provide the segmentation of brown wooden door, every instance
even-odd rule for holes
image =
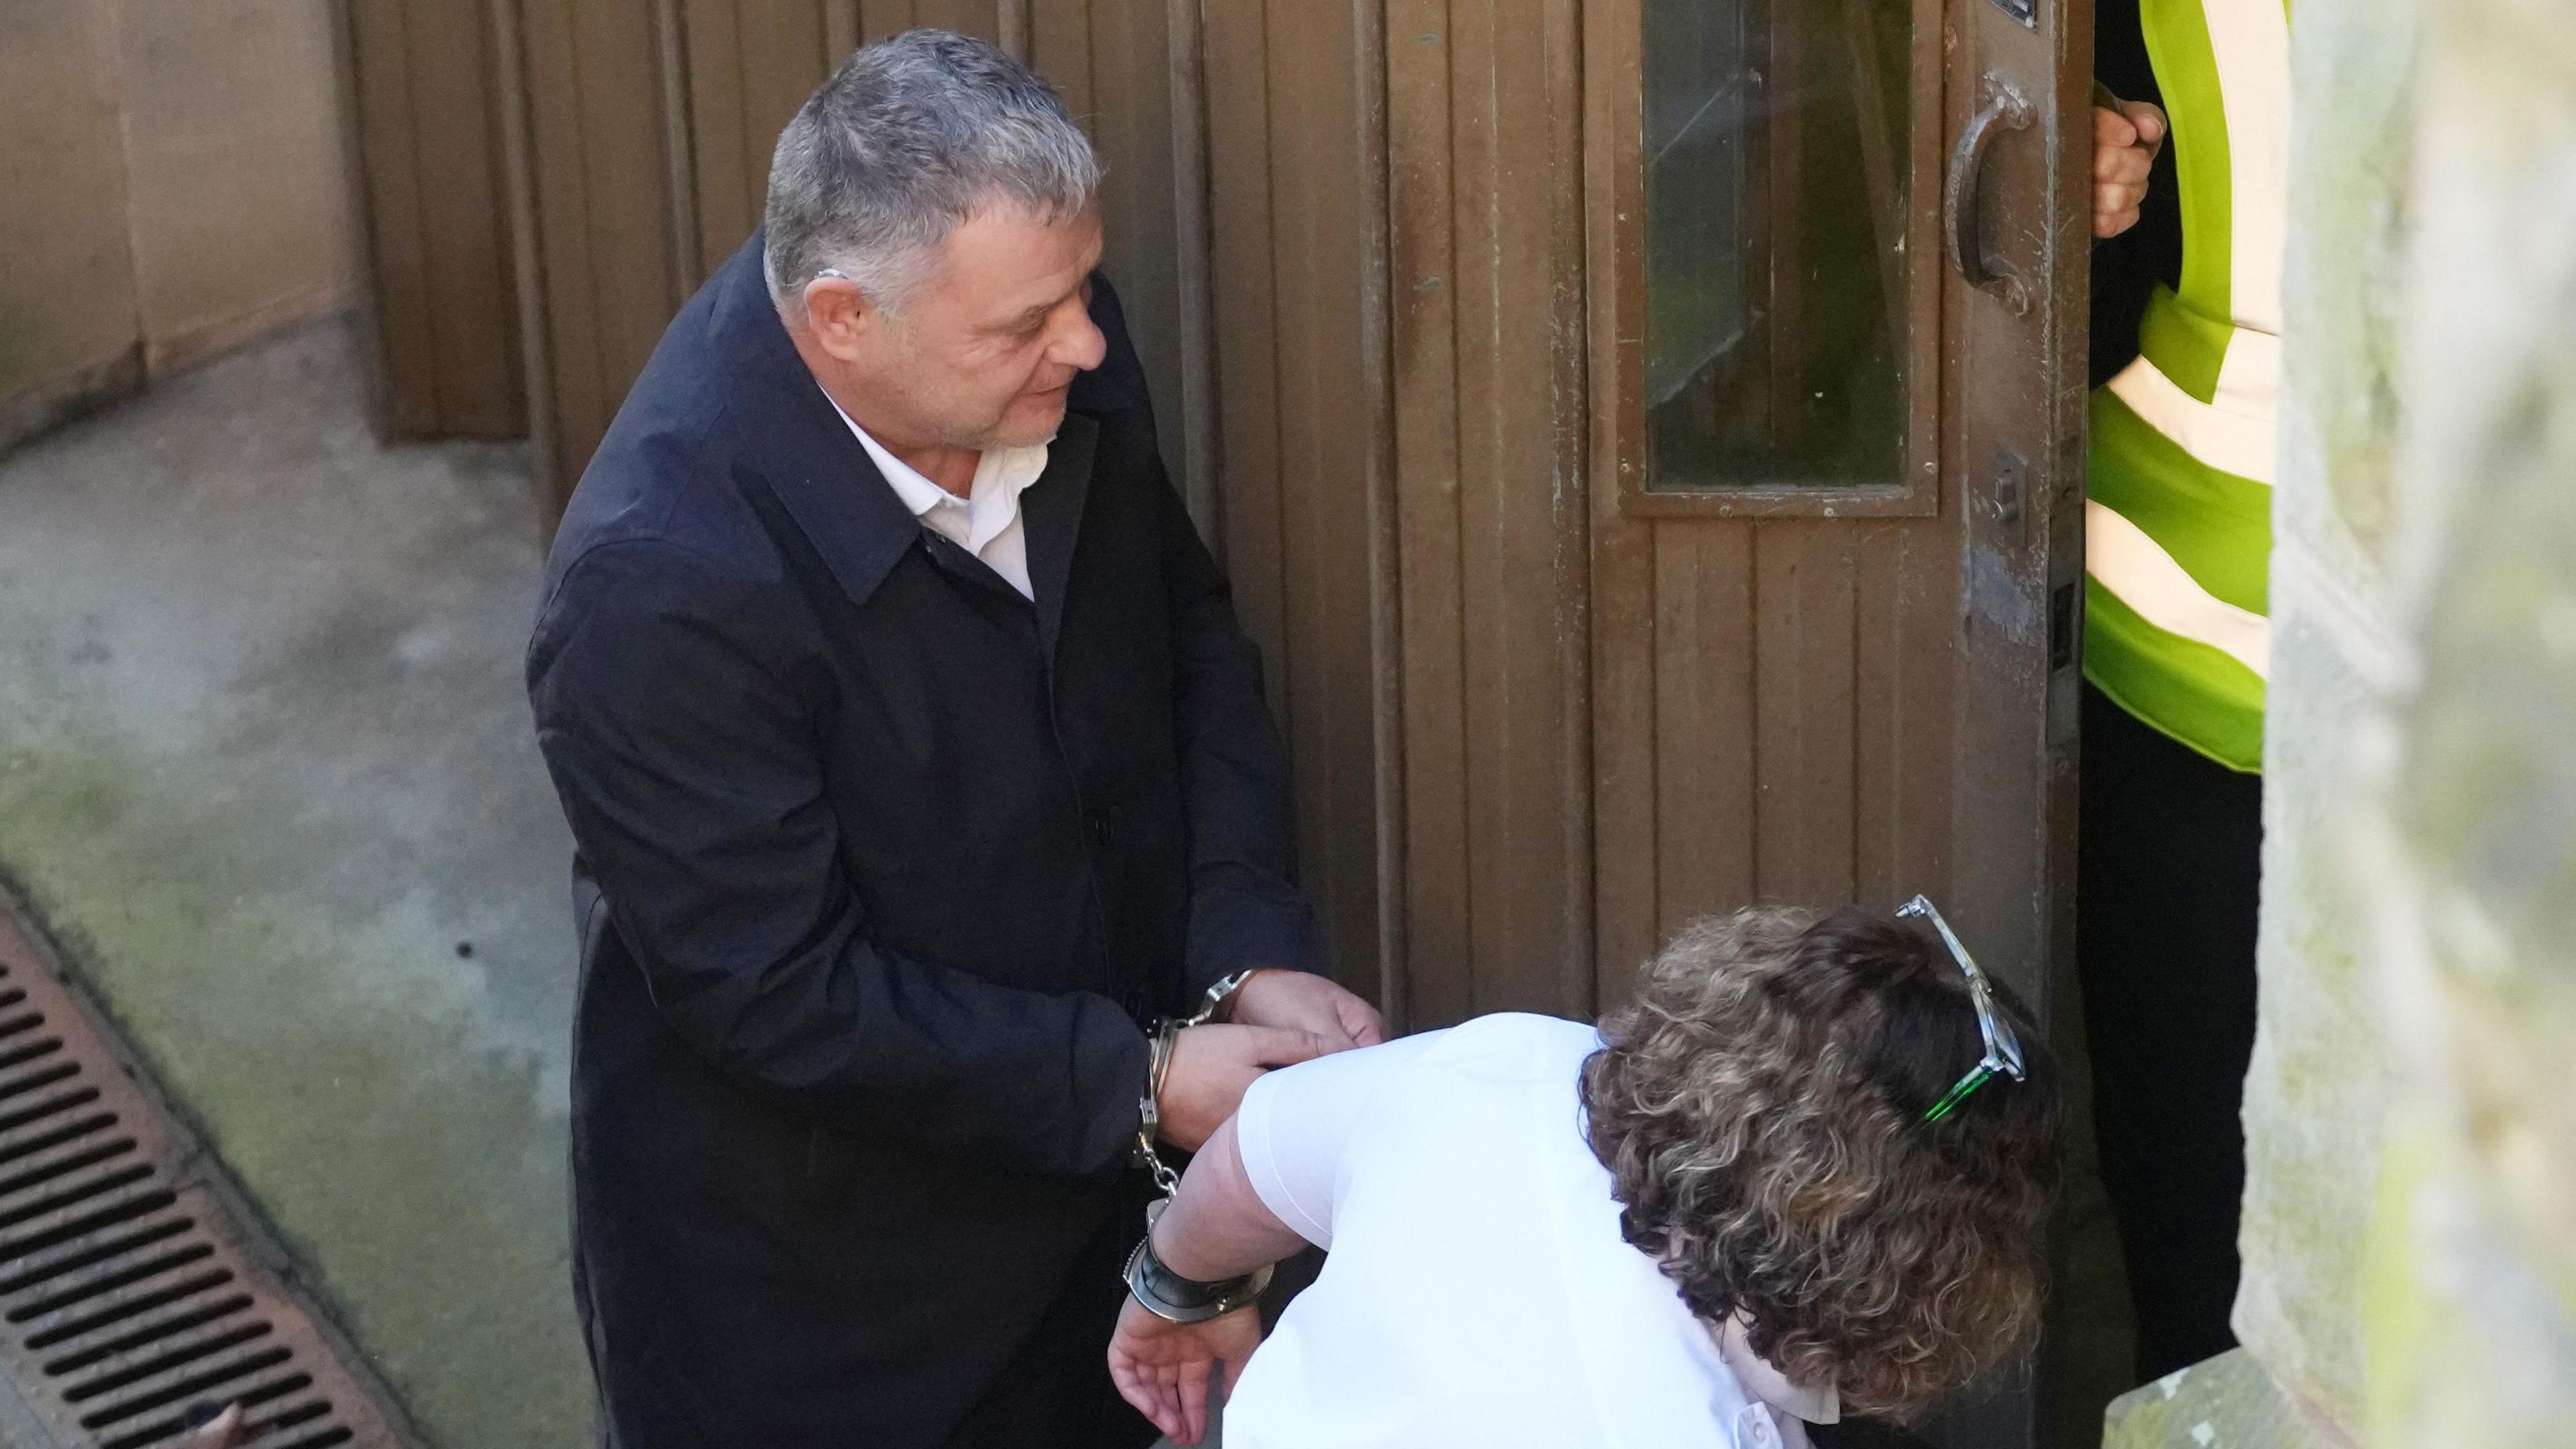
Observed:
[[[2072,532],[2081,458],[2084,101],[2086,37],[2053,0],[2029,27],[1988,0],[1390,0],[1387,17],[1390,256],[1403,760],[1404,1003],[1422,1023],[1513,1005],[1584,1011],[1618,995],[1633,964],[1689,918],[1751,902],[1940,899],[2007,976],[2045,1003],[2062,943],[2079,552]],[[1958,193],[1976,287],[1944,251],[1944,181]],[[1974,169],[1953,152],[1968,123],[2005,85],[2022,99],[1987,119]]]
[[[2070,964],[2084,367],[2083,269],[2089,238],[2089,8],[2056,0],[1694,0],[1640,0],[1587,7],[1593,679],[1598,993],[1615,998],[1635,961],[1688,918],[1757,901],[1896,903],[1921,890],[1940,902],[1982,961],[2028,996],[2064,1052],[2081,1051]],[[1982,1447],[2046,1441],[2047,1393],[2026,1379],[1953,1416],[1942,1437]]]
[[[1757,902],[1893,904],[1920,890],[1938,900],[1981,958],[2030,997],[2065,1055],[2080,1047],[2069,961],[2089,139],[2089,6],[2046,0],[2024,15],[1987,0],[1387,0],[1385,30],[1396,493],[1400,820],[1391,1002],[1411,1026],[1512,1007],[1582,1014],[1618,999],[1637,963],[1690,918]],[[2099,1414],[2049,1366],[1953,1417],[1944,1439],[1982,1446],[2085,1441]]]
[[[1631,964],[1687,918],[1756,901],[1894,903],[1919,890],[1935,896],[1997,970],[2043,1003],[2064,941],[2079,546],[2086,158],[2084,66],[2059,76],[2060,43],[1982,0],[1645,0],[1590,9],[1593,131],[1588,135],[1594,761],[1600,994],[1615,997]]]

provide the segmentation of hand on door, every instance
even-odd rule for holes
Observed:
[[[2113,104],[2096,104],[2093,111],[2095,133],[2093,231],[2096,238],[2105,239],[2119,235],[2138,223],[2140,205],[2147,192],[2150,169],[2169,128],[2164,113],[2151,102],[2119,101],[2104,94]]]

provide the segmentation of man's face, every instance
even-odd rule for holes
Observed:
[[[1074,376],[1102,362],[1106,341],[1088,319],[1088,277],[1102,252],[1102,227],[1095,212],[1049,224],[1012,205],[987,207],[953,230],[898,314],[886,314],[846,296],[827,296],[816,289],[847,285],[821,280],[807,289],[817,339],[844,367],[856,418],[891,447],[945,446],[977,450],[1042,443],[1057,433]]]

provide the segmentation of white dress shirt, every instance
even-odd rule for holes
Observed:
[[[1319,1280],[1295,1300],[1247,1367],[1223,1416],[1226,1449],[1805,1449],[1805,1423],[1836,1418],[1833,1393],[1800,1390],[1752,1354],[1739,1333],[1711,1333],[1652,1259],[1623,1240],[1611,1179],[1584,1140],[1578,1069],[1601,1044],[1593,1027],[1555,1018],[1507,1013],[1270,1073],[1250,1086],[1235,1124],[1251,1186],[1285,1224],[1331,1252]]]
[[[901,500],[919,520],[978,558],[1025,597],[1034,600],[1019,504],[1020,494],[1043,473],[1049,454],[1049,444],[990,449],[981,453],[968,497],[960,498],[895,457],[854,421],[833,399],[833,406]]]

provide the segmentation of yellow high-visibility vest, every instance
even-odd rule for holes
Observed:
[[[2278,391],[2289,106],[2288,15],[2284,0],[2142,0],[2145,38],[2171,124],[2183,234],[2181,285],[2157,288],[2141,325],[2141,357],[2093,395],[2087,530],[2086,676],[2145,723],[2232,769],[2259,772],[2270,648],[2268,584]]]

